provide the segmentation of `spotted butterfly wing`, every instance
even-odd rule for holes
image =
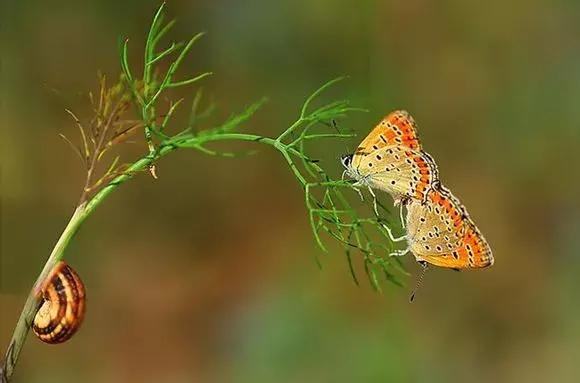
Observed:
[[[347,170],[348,175],[357,180],[360,184],[388,192],[397,200],[401,198],[414,198],[424,201],[427,191],[432,183],[437,180],[437,168],[432,158],[426,153],[422,151],[413,118],[406,111],[395,111],[386,116],[369,134],[361,143],[353,155],[343,158],[343,163]]]
[[[429,190],[426,202],[422,204],[416,201],[410,201],[407,206],[408,212],[406,220],[410,249],[418,261],[425,261],[437,266],[457,269],[476,268],[484,268],[492,265],[494,261],[490,247],[469,216],[460,201],[447,189],[440,185],[435,185],[435,187]]]
[[[457,199],[446,189],[441,186],[438,188],[429,190],[426,203],[422,204],[415,201],[409,201],[407,208],[407,217],[406,217],[408,236],[411,251],[425,255],[440,255],[457,248],[460,244],[465,230],[465,226],[462,218],[463,213],[460,209],[461,205]]]
[[[461,246],[451,253],[447,253],[437,256],[424,255],[416,258],[419,260],[423,260],[436,266],[455,269],[475,269],[488,267],[494,264],[494,259],[490,247],[478,229],[472,222],[468,222]]]
[[[394,199],[404,198],[413,198],[423,202],[426,197],[426,192],[431,184],[437,179],[437,169],[434,162],[428,154],[416,151],[400,146],[387,146],[362,157],[355,171],[357,177],[371,188],[385,191],[393,195]]]
[[[358,147],[353,158],[353,165],[357,167],[358,155],[363,155],[384,147],[394,145],[404,146],[411,149],[420,151],[422,149],[418,136],[415,122],[408,112],[404,111],[394,111],[382,119],[380,123],[376,125]]]

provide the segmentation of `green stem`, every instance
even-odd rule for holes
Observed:
[[[53,249],[44,267],[29,294],[15,329],[9,346],[5,356],[0,365],[0,382],[5,383],[11,380],[16,364],[30,328],[42,299],[41,286],[57,263],[62,260],[71,241],[83,223],[104,200],[109,195],[122,184],[134,177],[134,175],[148,168],[155,161],[180,147],[199,145],[209,142],[228,140],[248,141],[257,142],[269,145],[281,152],[296,176],[304,186],[305,181],[296,169],[292,160],[287,152],[287,148],[272,138],[249,134],[230,133],[210,136],[195,136],[181,142],[175,143],[162,144],[155,153],[143,157],[132,164],[123,175],[117,177],[104,187],[88,201],[80,204],[76,209]]]
[[[277,141],[281,143],[284,138],[290,134],[296,129],[304,122],[302,118],[302,117],[296,121],[280,135],[277,139]]]
[[[86,205],[80,204],[77,208],[60,237],[35,283],[27,299],[13,334],[13,336],[4,359],[0,365],[0,383],[9,382],[12,376],[21,350],[34,318],[42,299],[42,293],[41,288],[42,284],[56,264],[61,260],[68,245],[87,215]]]

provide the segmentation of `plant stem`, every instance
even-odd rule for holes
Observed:
[[[85,220],[103,201],[109,195],[120,185],[132,178],[135,174],[149,168],[155,161],[182,146],[201,145],[207,142],[229,140],[248,141],[259,142],[273,147],[281,152],[297,177],[300,175],[294,170],[294,165],[283,144],[271,138],[251,134],[231,133],[214,135],[190,137],[182,142],[163,144],[158,148],[156,153],[150,154],[138,160],[131,165],[124,174],[117,177],[104,187],[88,201],[80,203],[74,212],[56,244],[29,294],[15,329],[10,343],[4,358],[0,364],[0,383],[8,383],[11,379],[19,356],[34,318],[42,300],[42,285],[55,265],[62,259],[69,244]],[[300,176],[299,180],[303,185],[305,181]]]
[[[38,309],[42,299],[42,295],[41,286],[53,268],[62,258],[66,249],[74,235],[86,217],[86,206],[83,204],[78,206],[55,246],[44,267],[36,281],[27,299],[13,334],[13,336],[4,359],[0,367],[0,383],[9,382],[12,376],[19,355],[35,315]]]

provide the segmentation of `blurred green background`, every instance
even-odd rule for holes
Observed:
[[[383,294],[374,293],[359,267],[361,286],[353,284],[343,253],[335,248],[326,256],[315,248],[303,206],[303,193],[278,154],[262,146],[258,155],[233,159],[217,158],[186,150],[165,157],[158,165],[159,181],[144,175],[127,184],[109,198],[85,224],[66,255],[87,284],[89,304],[84,328],[67,344],[51,347],[29,337],[18,366],[15,382],[486,382],[580,382],[579,229],[578,181],[580,130],[580,2],[568,0],[464,1],[231,0],[227,1],[168,1],[168,13],[179,20],[170,37],[181,39],[200,31],[208,31],[182,69],[189,74],[212,69],[217,75],[204,82],[205,92],[217,101],[221,119],[265,95],[271,100],[244,129],[274,137],[294,120],[305,97],[322,83],[344,73],[351,77],[324,97],[347,98],[371,112],[352,116],[339,123],[360,133],[352,142],[315,148],[329,173],[340,176],[339,155],[353,148],[379,119],[393,109],[407,108],[417,120],[424,147],[436,158],[445,183],[461,198],[492,247],[497,262],[492,269],[478,272],[431,271],[414,304],[408,304],[409,289],[386,285]],[[97,69],[114,79],[118,75],[117,38],[127,35],[134,64],[140,60],[145,34],[158,2],[146,1],[1,1],[0,151],[1,157],[0,348],[4,351],[27,293],[76,204],[84,175],[78,160],[57,133],[77,134],[64,107],[87,117],[87,91],[95,89]],[[418,269],[410,255],[404,261],[413,275]],[[315,256],[321,256],[323,269],[316,267]],[[233,148],[256,149],[251,144]]]

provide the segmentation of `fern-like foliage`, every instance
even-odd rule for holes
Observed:
[[[101,78],[98,97],[91,97],[95,116],[84,124],[69,110],[80,132],[81,144],[75,145],[68,137],[62,136],[74,149],[88,172],[80,201],[29,294],[0,367],[0,381],[5,382],[10,380],[34,316],[42,299],[41,288],[56,264],[63,259],[65,251],[82,224],[105,199],[121,185],[146,169],[157,178],[155,165],[161,158],[175,150],[188,148],[212,155],[232,156],[236,154],[212,150],[211,143],[219,141],[248,141],[271,147],[279,153],[302,188],[308,219],[315,241],[322,251],[330,252],[329,239],[344,249],[354,280],[358,283],[354,259],[359,254],[362,258],[364,269],[373,287],[380,289],[380,274],[389,282],[400,284],[399,276],[405,273],[398,258],[393,256],[389,221],[374,214],[373,207],[357,208],[352,201],[358,201],[359,192],[352,182],[333,178],[336,167],[325,169],[309,154],[308,148],[328,139],[349,139],[353,134],[328,129],[335,121],[362,109],[351,106],[347,100],[320,102],[323,92],[341,80],[340,78],[327,82],[306,99],[296,120],[279,134],[270,137],[243,132],[241,128],[263,104],[265,99],[252,104],[241,112],[214,126],[206,122],[214,109],[212,104],[202,109],[202,93],[198,90],[193,98],[189,123],[182,129],[170,127],[173,114],[182,103],[182,99],[172,100],[170,91],[175,88],[192,86],[212,73],[207,72],[177,80],[177,72],[186,56],[202,34],[197,34],[187,41],[170,43],[164,48],[157,48],[175,22],[165,22],[165,4],[156,13],[147,37],[142,68],[132,68],[128,56],[128,39],[119,44],[122,74],[120,83],[107,87],[105,80]],[[114,145],[124,142],[141,129],[148,152],[137,160],[119,165],[120,161],[117,156],[100,172],[98,165]],[[126,114],[132,104],[137,111],[138,119],[129,119]]]
[[[390,222],[373,214],[363,217],[350,201],[358,199],[359,191],[354,188],[352,182],[332,178],[329,171],[321,167],[308,153],[308,148],[326,139],[350,139],[353,133],[327,130],[335,121],[346,117],[348,113],[364,110],[351,106],[348,100],[340,100],[314,105],[326,90],[344,78],[338,78],[327,82],[308,97],[300,109],[298,118],[278,136],[269,137],[242,132],[240,128],[264,104],[265,99],[256,102],[224,122],[213,127],[199,128],[215,108],[211,105],[201,111],[202,95],[199,90],[193,98],[190,121],[186,128],[171,134],[168,128],[173,113],[183,100],[170,101],[168,105],[160,105],[160,100],[169,98],[166,93],[173,88],[193,85],[212,73],[207,72],[182,80],[176,80],[176,72],[193,45],[203,34],[197,34],[185,42],[171,42],[167,47],[157,50],[158,44],[173,25],[174,20],[164,24],[165,8],[163,4],[155,15],[146,41],[142,77],[136,78],[128,60],[128,43],[126,39],[121,45],[121,67],[135,104],[141,115],[145,138],[150,151],[149,156],[155,160],[171,150],[182,148],[196,149],[206,154],[233,157],[236,153],[217,151],[208,147],[211,142],[229,140],[252,141],[271,146],[279,152],[303,189],[308,218],[316,242],[322,251],[328,251],[323,235],[337,242],[344,249],[354,281],[358,282],[353,259],[355,252],[362,256],[365,271],[373,287],[380,290],[379,278],[381,274],[390,282],[401,285],[399,274],[406,274],[397,257],[392,257],[393,247],[389,234]],[[163,60],[171,60],[165,73],[157,65]],[[154,175],[154,162],[149,167]],[[159,115],[161,109],[165,114]]]

